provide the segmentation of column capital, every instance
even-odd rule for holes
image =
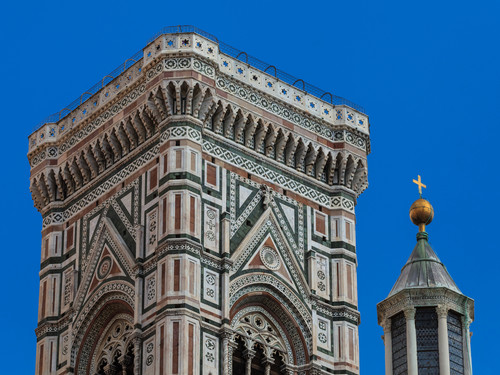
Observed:
[[[461,317],[461,319],[462,325],[468,330],[472,321],[470,318],[466,318],[463,314]]]
[[[132,363],[132,357],[126,354],[119,358],[119,362],[122,367],[122,368],[126,368],[128,366]]]
[[[245,349],[243,353],[244,358],[248,360],[249,359],[251,360],[256,355],[256,351],[252,349]]]
[[[247,340],[246,346],[247,344],[247,349],[244,350],[243,355],[246,360],[245,373],[245,375],[251,375],[252,361],[256,353],[256,351],[252,349],[248,349],[248,345],[249,343]]]
[[[118,374],[118,368],[114,365],[113,364],[109,364],[104,367],[104,371],[106,375],[114,375]]]
[[[232,340],[234,335],[234,331],[228,326],[226,325],[219,331],[222,338],[225,339]]]
[[[391,330],[392,319],[390,318],[386,318],[381,322],[380,326],[381,325],[384,331],[384,333],[392,331]]]
[[[414,320],[415,318],[416,311],[415,307],[411,306],[406,308],[405,307],[404,312],[403,310],[406,320]]]
[[[135,328],[133,331],[132,336],[132,340],[134,343],[135,345],[136,343],[140,344],[142,340],[142,333],[143,335],[142,329],[138,328]]]
[[[436,307],[438,318],[438,336],[439,358],[439,362],[440,374],[450,374],[450,361],[448,329],[447,319],[449,307],[445,304],[441,304]]]
[[[271,365],[275,363],[275,359],[271,357],[269,357],[265,354],[263,359],[262,359],[261,363],[264,365],[270,364]]]
[[[293,369],[291,369],[289,365],[285,363],[281,366],[280,370],[282,373],[286,373],[288,375],[292,375],[293,373]],[[313,369],[311,373],[312,374],[313,374],[315,370]]]
[[[443,304],[436,306],[436,310],[438,317],[438,318],[442,319],[443,318],[447,318],[449,309],[449,306]]]

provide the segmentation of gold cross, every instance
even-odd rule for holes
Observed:
[[[422,176],[418,175],[418,181],[414,179],[413,178],[413,183],[417,184],[418,185],[420,197],[422,196],[422,187],[425,188],[426,188],[426,184],[425,186],[421,181],[421,177]]]

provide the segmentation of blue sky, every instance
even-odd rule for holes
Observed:
[[[29,190],[29,166],[27,160],[27,137],[37,123],[73,100],[143,46],[150,36],[165,25],[192,24],[215,35],[221,40],[306,81],[364,106],[371,120],[372,152],[369,158],[369,187],[357,201],[357,234],[359,306],[362,315],[360,328],[361,372],[368,374],[384,374],[384,350],[376,315],[376,303],[386,297],[415,244],[416,227],[408,220],[408,209],[418,194],[412,179],[420,174],[429,188],[423,193],[435,207],[435,220],[428,228],[431,244],[463,292],[475,300],[476,321],[472,325],[472,355],[475,374],[493,374],[499,328],[494,319],[500,303],[493,292],[498,280],[497,268],[500,258],[497,241],[499,202],[498,196],[499,176],[494,167],[498,164],[500,61],[498,46],[500,3],[496,1],[376,1],[277,1],[129,2],[125,1],[47,2],[6,2],[0,16],[0,33],[2,85],[0,102],[4,141],[1,149],[3,164],[1,191],[3,216],[0,229],[3,240],[2,305],[0,317],[4,325],[0,349],[3,373],[30,374],[34,373],[41,218],[33,206]]]

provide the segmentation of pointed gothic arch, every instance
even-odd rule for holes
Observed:
[[[231,326],[234,332],[234,348],[232,357],[233,365],[233,373],[242,373],[242,367],[251,367],[251,373],[277,375],[286,373],[286,367],[293,367],[290,355],[293,356],[293,350],[288,338],[279,322],[262,306],[250,306],[240,310],[232,319]]]
[[[312,350],[312,341],[311,314],[305,301],[309,298],[305,290],[305,281],[301,277],[300,267],[297,262],[290,246],[285,239],[285,235],[281,230],[273,208],[275,203],[271,201],[271,206],[264,212],[238,248],[232,255],[234,266],[230,280],[230,308],[231,324],[234,331],[231,347],[238,348],[238,338],[244,341],[246,349],[252,351],[255,345],[260,345],[264,356],[263,360],[269,361],[270,367],[277,358],[273,355],[278,353],[287,370],[280,369],[278,373],[287,374],[289,370],[305,366],[309,363],[309,354]],[[272,343],[252,338],[255,334],[246,334],[241,329],[241,318],[249,311],[257,311],[268,320],[266,324],[273,328],[275,340],[273,342],[279,344],[272,350]],[[290,272],[291,279],[279,275],[280,271],[270,271],[266,265],[255,268],[246,268],[247,264],[269,245],[267,239],[271,234],[276,241],[276,249],[275,254]],[[256,373],[262,369],[261,365],[252,364],[256,369]],[[244,362],[249,366],[250,362]]]
[[[254,351],[258,345],[262,350],[265,361],[271,364],[282,361],[284,366],[274,370],[279,374],[287,374],[294,369],[303,368],[309,363],[309,353],[312,351],[310,329],[291,302],[285,300],[286,296],[275,288],[263,285],[253,285],[249,288],[244,288],[242,295],[232,306],[230,313],[233,333],[230,347],[235,348],[238,344],[238,339],[243,341],[244,348],[249,351]]]
[[[99,375],[107,375],[110,373],[114,373],[118,375],[134,375],[134,360],[135,358],[133,336],[133,320],[132,316],[126,313],[115,315],[104,328],[100,337],[95,346],[90,362],[91,373]]]
[[[130,354],[131,330],[133,320],[134,288],[126,282],[115,281],[103,284],[92,296],[83,307],[73,327],[73,342],[71,350],[71,365],[75,370],[75,375],[99,374],[99,368],[103,363],[102,358],[111,359],[106,365],[113,363],[115,357],[123,363],[128,362],[126,356]],[[110,350],[102,345],[102,338],[109,333],[116,321],[122,326],[128,325],[130,329],[114,337],[115,345],[114,349]],[[117,349],[120,349],[120,355],[116,357]],[[108,357],[105,356],[105,349],[108,349]],[[135,372],[129,371],[126,375],[131,375]]]

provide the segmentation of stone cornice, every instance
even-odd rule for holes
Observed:
[[[160,126],[163,130],[152,137],[114,165],[104,171],[103,175],[89,182],[84,189],[80,189],[62,201],[53,202],[46,206],[41,212],[44,218],[43,227],[62,223],[70,218],[79,210],[91,204],[101,197],[107,189],[102,188],[105,186],[110,187],[115,186],[129,177],[138,168],[156,157],[159,149],[159,143],[178,136],[171,132],[167,124],[172,121],[177,121],[177,119],[169,119]],[[335,185],[335,189],[344,191],[354,198],[349,199],[330,195],[332,187],[313,179],[309,176],[303,174],[304,181],[294,180],[292,186],[284,185],[280,182],[285,177],[280,177],[278,181],[272,181],[289,189],[329,208],[340,208],[354,211],[355,199],[355,194],[352,190],[340,185]],[[310,183],[314,183],[319,188],[327,194],[321,194],[317,192],[311,196],[303,191]],[[200,142],[202,138],[201,133],[193,129],[194,133],[190,135],[189,131],[185,131],[185,137]],[[289,169],[282,165],[280,169]],[[221,137],[214,137],[221,140],[225,139]],[[307,186],[301,183],[307,181]],[[211,132],[210,137],[216,136]]]
[[[361,322],[360,312],[357,310],[348,306],[334,306],[327,302],[321,300],[313,295],[311,299],[315,306],[317,312],[323,315],[342,320],[342,319],[346,319],[356,323],[358,326]]]
[[[39,326],[35,329],[35,333],[38,341],[46,335],[52,335],[57,336],[60,332],[64,331],[68,327],[69,327],[73,320],[75,314],[73,308],[70,308],[61,318],[56,321],[44,321],[38,325]]]
[[[369,153],[370,151],[369,133],[353,126],[353,120],[349,120],[347,116],[354,115],[347,106],[336,106],[336,117],[330,121],[326,121],[324,118],[316,116],[306,111],[302,108],[298,108],[283,100],[260,90],[225,74],[222,73],[216,76],[217,89],[218,88],[236,97],[244,100],[268,112],[292,123],[296,124],[302,128],[328,140],[335,141],[335,130],[347,130],[364,139],[367,143],[358,147]]]
[[[379,325],[383,325],[384,320],[389,318],[400,312],[404,311],[409,308],[429,306],[437,307],[438,305],[446,306],[446,309],[450,309],[455,311],[462,315],[466,315],[466,307],[467,309],[467,315],[474,321],[474,301],[463,295],[446,288],[415,288],[413,289],[407,289],[403,290],[381,302],[377,305],[378,319]]]
[[[149,82],[162,71],[174,70],[194,70],[215,80],[215,70],[222,77],[226,76],[230,79],[257,90],[260,94],[274,100],[290,110],[294,109],[304,113],[310,120],[329,125],[344,125],[368,136],[368,120],[367,116],[353,109],[343,105],[333,106],[286,83],[270,75],[219,52],[216,44],[211,41],[193,33],[175,35],[176,44],[182,38],[189,38],[191,42],[190,48],[168,48],[164,36],[160,37],[144,49],[144,58],[116,77],[94,95],[85,97],[85,101],[67,116],[58,122],[44,125],[30,136],[30,145],[29,158],[33,157],[33,151],[45,149],[63,134],[73,133],[85,127],[91,117],[104,112],[115,103],[120,102],[124,95],[140,82]],[[188,57],[192,62],[191,66],[176,66],[163,63],[171,57]],[[195,42],[206,45],[205,49],[194,47]],[[206,50],[210,44],[215,53],[207,54]],[[207,71],[206,65],[210,62],[211,70]],[[161,48],[157,49],[158,43],[162,44]]]

